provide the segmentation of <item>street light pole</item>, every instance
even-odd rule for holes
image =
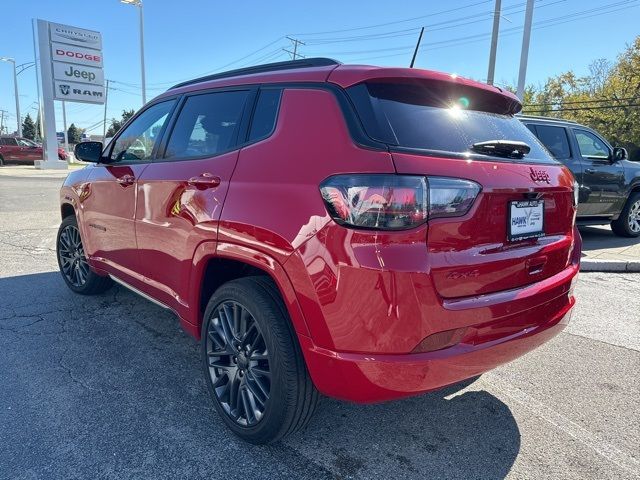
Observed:
[[[144,25],[143,4],[142,0],[120,0],[121,3],[133,5],[139,8],[139,23],[140,45],[141,78],[142,86],[142,101],[143,105],[146,104],[146,78],[145,71],[144,48]]]
[[[17,75],[15,59],[7,57],[0,57],[0,61],[11,62],[13,66],[14,86],[15,99],[16,105],[17,127],[18,136],[22,138],[22,127],[20,110],[19,101],[19,97]]]

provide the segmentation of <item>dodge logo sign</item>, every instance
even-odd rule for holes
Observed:
[[[534,167],[530,167],[530,178],[535,182],[545,182],[550,185],[550,178],[548,174],[545,170],[537,169],[532,168]]]
[[[61,94],[66,95],[68,95],[70,90],[70,86],[65,84],[60,84],[59,87]]]

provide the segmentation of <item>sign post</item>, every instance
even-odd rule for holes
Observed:
[[[105,96],[101,33],[42,20],[37,20],[40,80],[42,96],[42,116],[44,124],[43,150],[44,156],[42,161],[36,163],[36,169],[52,168],[67,169],[67,163],[58,161],[58,148],[55,122],[54,99],[64,102],[76,102],[98,104],[104,104]]]

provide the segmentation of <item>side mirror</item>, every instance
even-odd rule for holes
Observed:
[[[613,160],[615,161],[619,161],[628,159],[628,153],[626,149],[621,147],[614,147],[613,152]]]
[[[75,157],[85,162],[98,163],[100,159],[103,150],[103,146],[102,142],[89,141],[80,143],[75,146],[74,151]]]

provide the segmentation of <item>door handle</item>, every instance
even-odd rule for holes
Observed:
[[[592,174],[596,173],[596,169],[592,168],[589,168],[585,169],[586,174],[587,173]]]
[[[221,178],[210,173],[203,173],[199,175],[192,177],[188,180],[188,184],[201,188],[214,188],[220,185],[221,181]]]
[[[135,177],[131,175],[127,174],[116,179],[117,182],[122,185],[132,185],[135,181]]]

